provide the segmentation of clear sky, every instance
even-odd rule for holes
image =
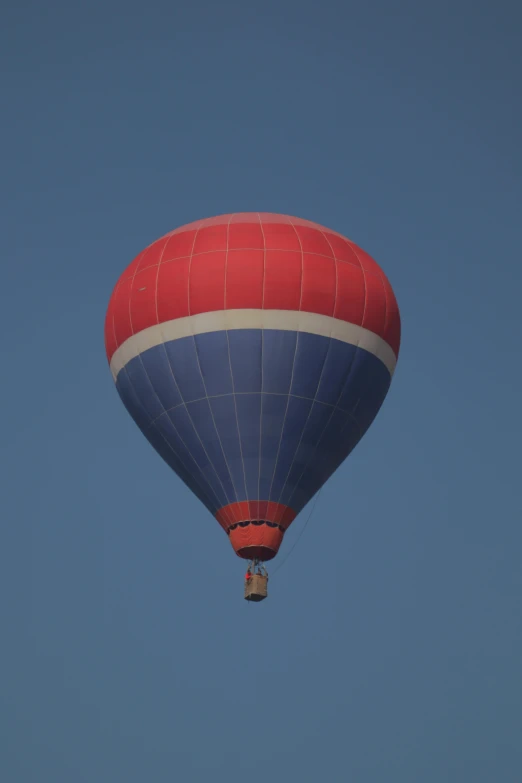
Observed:
[[[1,40],[2,238],[2,467],[0,777],[3,783],[178,783],[260,781],[312,783],[516,783],[522,779],[522,547],[520,481],[522,111],[520,97],[522,12],[517,2],[294,0],[219,2],[30,2],[9,0],[3,7]],[[221,213],[258,210],[287,213],[321,223],[355,240],[382,265],[396,292],[403,318],[402,352],[389,396],[369,433],[324,489],[298,546],[271,581],[269,601],[254,607],[242,600],[243,567],[218,525],[148,445],[117,397],[103,351],[103,320],[108,299],[119,273],[146,244],[183,223]],[[282,558],[303,529],[306,509],[287,535]]]

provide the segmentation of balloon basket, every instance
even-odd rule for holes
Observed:
[[[247,576],[245,580],[244,596],[245,600],[252,602],[259,602],[267,598],[268,593],[267,589],[268,579],[268,573],[264,567],[255,562],[247,569]]]

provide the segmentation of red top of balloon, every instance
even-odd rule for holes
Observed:
[[[228,214],[198,220],[175,229],[152,243],[136,257],[122,274],[116,286],[108,308],[105,335],[109,362],[119,346],[135,333],[154,324],[203,312],[241,308],[292,310],[328,315],[340,320],[359,325],[381,337],[398,357],[400,342],[400,316],[394,293],[384,272],[368,253],[341,234],[311,221],[281,214],[248,212]],[[197,257],[200,263],[191,263]]]

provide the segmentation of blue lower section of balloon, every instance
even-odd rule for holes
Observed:
[[[370,352],[334,339],[301,332],[247,329],[208,333],[179,339],[148,349],[128,363],[118,374],[117,388],[125,406],[155,449],[212,513],[230,503],[246,500],[269,500],[287,505],[299,512],[349,454],[373,421],[388,391],[391,378],[387,367]]]

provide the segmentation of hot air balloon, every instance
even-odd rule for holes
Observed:
[[[375,418],[388,391],[397,360],[400,341],[400,315],[393,291],[381,268],[365,251],[338,233],[307,220],[270,213],[240,213],[199,220],[172,231],[140,252],[117,281],[108,306],[105,325],[106,352],[116,387],[125,407],[152,446],[222,526],[237,556],[250,561],[249,572],[259,588],[246,598],[260,601],[267,593],[256,577],[265,578],[266,570],[257,566],[275,558],[290,523],[352,451]]]

